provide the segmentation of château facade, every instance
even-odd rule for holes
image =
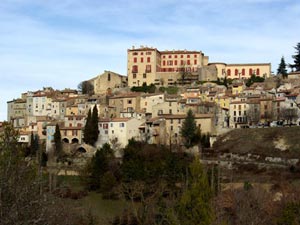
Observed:
[[[127,50],[127,67],[128,85],[129,87],[138,86],[142,86],[144,83],[148,85],[153,84],[161,86],[167,86],[177,84],[190,84],[197,81],[211,81],[227,77],[227,78],[234,79],[238,78],[247,79],[252,75],[261,76],[267,78],[271,76],[271,64],[269,63],[230,64],[222,63],[224,62],[214,63],[209,63],[209,57],[200,51],[176,50],[168,51],[170,50],[162,51],[155,48],[142,46],[139,48],[133,47]]]

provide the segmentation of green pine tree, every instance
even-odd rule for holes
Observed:
[[[211,205],[211,201],[213,196],[211,188],[209,185],[208,179],[206,173],[203,168],[198,158],[195,158],[189,169],[188,179],[187,180],[188,185],[181,198],[178,205],[178,217],[181,225],[208,225],[212,224],[213,218],[213,210]]]
[[[197,132],[197,127],[194,115],[191,109],[187,112],[187,115],[184,121],[183,122],[181,130],[181,134],[182,136],[185,140],[185,146],[188,147],[192,147],[193,145],[193,141]]]
[[[281,61],[278,68],[277,73],[277,75],[281,74],[283,78],[287,78],[288,75],[286,67],[288,65],[286,65],[284,57],[282,55]]]
[[[101,149],[96,151],[95,155],[92,158],[90,163],[88,164],[86,169],[89,176],[87,181],[87,185],[90,190],[96,190],[100,188],[101,186],[101,180],[104,175],[109,169],[109,165],[110,161],[113,157],[113,151],[110,146],[109,144],[104,144]]]

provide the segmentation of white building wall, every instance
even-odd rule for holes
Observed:
[[[153,106],[164,102],[164,94],[159,94],[161,95],[147,96],[141,96],[141,103],[140,108],[144,110],[146,114],[147,113],[152,113]]]

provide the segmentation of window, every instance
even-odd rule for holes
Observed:
[[[134,72],[133,77],[133,79],[136,79],[136,74]]]
[[[227,71],[227,76],[231,76],[231,70],[229,68]]]
[[[138,71],[138,66],[137,65],[133,65],[132,67],[132,71],[133,73],[137,73]]]
[[[147,57],[147,63],[150,63],[150,57]]]
[[[197,64],[197,60],[195,58],[194,62],[195,66]]]
[[[141,60],[141,63],[143,63],[143,57],[139,60]]]
[[[107,78],[109,82],[111,79],[111,75],[112,74],[108,73],[108,78]]]
[[[184,61],[182,59],[181,61],[181,65],[184,65]]]
[[[169,109],[169,114],[172,114],[172,109]]]
[[[134,61],[133,59],[134,63],[137,63],[137,57],[134,57]]]
[[[168,60],[167,63],[167,65],[171,65],[172,66],[173,65],[173,61],[172,60]]]
[[[256,73],[257,76],[261,75],[260,74],[260,70],[261,69],[257,68]]]
[[[235,69],[235,74],[237,77],[238,73],[238,69]]]
[[[254,74],[253,73],[252,69],[249,69],[249,74],[250,76]]]
[[[151,72],[151,65],[146,65],[146,72],[149,73]]]
[[[242,72],[243,77],[245,74],[245,69],[243,67]]]
[[[145,53],[141,52],[141,56],[142,55]]]
[[[165,58],[165,55],[162,57]]]
[[[166,62],[164,59],[163,64],[164,67],[166,63]]]
[[[125,124],[124,123],[120,123],[119,126],[120,127],[125,127]]]
[[[107,124],[103,124],[103,129],[108,129],[108,124],[106,123]]]
[[[181,58],[183,58],[183,55],[181,55]]]
[[[175,60],[174,63],[174,65],[177,65],[177,60]]]
[[[171,119],[170,123],[173,124],[173,119]]]
[[[133,52],[133,55],[138,55],[138,53],[137,52]]]
[[[176,55],[173,57],[177,58],[177,55]]]
[[[169,58],[172,58],[172,55],[169,55]]]
[[[197,58],[197,55],[195,53],[194,58]]]
[[[132,104],[132,100],[128,100],[127,102],[128,104]]]
[[[146,76],[146,73],[143,73],[143,77],[145,80]]]
[[[146,52],[146,55],[151,55],[151,52]]]
[[[113,123],[110,123],[110,127],[113,127]]]
[[[171,131],[173,131],[173,126],[171,126]]]
[[[187,55],[187,58],[190,58],[190,55]]]
[[[190,60],[187,60],[187,65],[190,65]]]

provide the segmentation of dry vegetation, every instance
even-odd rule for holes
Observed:
[[[267,128],[245,129],[235,129],[219,138],[214,144],[214,149],[219,152],[228,152],[240,154],[248,154],[248,153],[275,157],[298,158],[300,150],[300,127],[284,127],[280,128]]]

